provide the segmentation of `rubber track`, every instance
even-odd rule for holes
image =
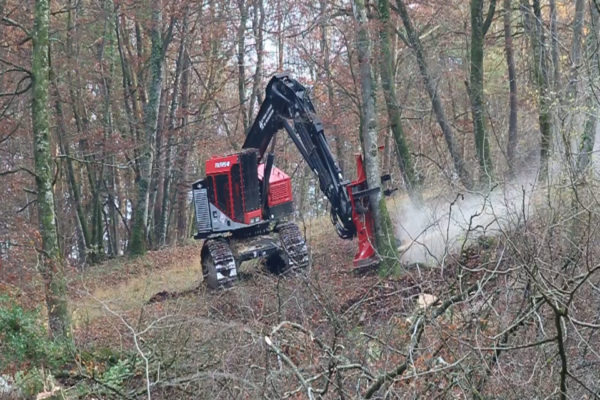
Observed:
[[[205,244],[213,260],[216,270],[225,276],[218,280],[218,284],[225,287],[229,286],[238,279],[237,274],[236,263],[230,247],[228,243],[225,239],[220,238],[218,239],[208,239]],[[234,276],[226,276],[233,272]]]
[[[299,228],[295,223],[289,222],[288,223],[282,224],[277,227],[277,230],[279,234],[279,238],[283,248],[289,258],[290,267],[295,268],[304,268],[308,266],[309,260],[308,249],[304,238]]]

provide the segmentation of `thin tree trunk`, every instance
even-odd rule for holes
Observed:
[[[599,107],[596,99],[593,94],[588,94],[588,103],[587,114],[588,114],[580,140],[579,153],[577,157],[576,174],[576,178],[579,178],[586,170],[591,163],[591,159],[595,144],[595,140],[598,122],[597,116]],[[590,82],[590,91],[594,91],[598,86],[600,79],[600,14],[598,9],[594,4],[590,4],[590,31],[586,38],[586,51],[588,55],[588,74]]]
[[[483,66],[484,50],[484,39],[493,17],[495,10],[495,6],[496,0],[491,0],[488,12],[484,21],[483,6],[484,0],[471,0],[471,46],[470,51],[471,55],[470,70],[469,95],[471,102],[474,136],[476,149],[476,153],[478,157],[480,169],[479,179],[482,184],[489,186],[493,178],[493,164],[490,152],[489,140],[485,127],[485,119],[483,82],[484,76]]]
[[[67,138],[66,125],[62,104],[62,100],[60,95],[58,78],[51,65],[49,67],[49,79],[54,91],[54,109],[56,114],[57,124],[57,136],[61,153],[65,157],[64,161],[66,166],[67,180],[70,193],[72,197],[72,203],[76,212],[76,223],[78,256],[78,265],[81,269],[86,263],[88,248],[90,241],[90,236],[83,204],[80,185],[76,181],[75,174],[75,170],[70,150],[70,144],[66,142]]]
[[[141,148],[141,152],[139,160],[140,173],[137,182],[137,196],[129,250],[131,256],[142,255],[147,251],[147,226],[151,173],[158,123],[160,101],[162,90],[163,70],[163,58],[164,44],[161,36],[162,20],[162,13],[159,0],[153,0],[152,4],[151,49],[149,68],[150,68],[151,82],[148,101],[144,109],[144,124],[145,136]]]
[[[567,97],[569,101],[573,101],[577,96],[577,87],[579,72],[581,65],[582,34],[584,21],[585,9],[585,5],[584,0],[576,0],[575,5],[575,17],[573,23],[573,34],[571,48],[570,60],[569,81],[567,87]]]
[[[248,15],[248,5],[246,0],[237,0],[237,3],[240,14],[240,24],[237,31],[237,51],[238,73],[238,98],[240,106],[240,112],[242,119],[242,125],[244,134],[248,129],[248,116],[246,100],[245,67],[245,38]]]
[[[540,144],[540,179],[545,180],[548,176],[548,162],[550,153],[551,143],[552,122],[550,113],[551,101],[549,98],[550,87],[547,67],[545,37],[543,30],[540,0],[533,0],[533,5],[529,4],[529,0],[521,0],[521,9],[523,13],[525,30],[528,32],[533,52],[533,70],[537,92],[538,102],[539,125],[541,137]]]
[[[176,64],[175,76],[168,120],[168,141],[166,150],[164,179],[163,188],[163,193],[160,217],[158,224],[157,237],[159,246],[165,245],[170,212],[170,199],[171,201],[170,191],[172,179],[172,161],[175,144],[174,138],[175,132],[176,112],[178,108],[178,98],[180,90],[180,80],[185,54],[185,42],[187,30],[187,10],[184,14],[181,30],[181,41]]]
[[[112,88],[115,69],[115,31],[113,13],[113,4],[112,0],[104,0],[102,4],[104,13],[105,22],[103,40],[101,45],[98,59],[98,63],[101,69],[101,84],[104,99],[103,110],[104,117],[103,119],[104,139],[105,143],[113,140],[114,130],[112,108]],[[113,256],[118,255],[116,239],[113,235],[116,232],[110,228],[116,215],[114,202],[112,202],[109,193],[109,224],[105,225],[108,239],[109,254]],[[115,159],[114,155],[110,154],[105,157],[110,165],[115,164]],[[99,235],[99,242],[103,242],[104,232],[103,229]],[[104,183],[104,188],[108,191],[108,186],[100,174],[100,178]],[[109,167],[107,176],[113,174],[113,167]],[[108,64],[108,71],[105,71],[105,64]],[[103,206],[99,209],[103,214]]]
[[[126,34],[121,34],[121,23],[117,12],[115,12],[115,30],[117,41],[117,46],[119,54],[122,76],[123,101],[129,129],[132,140],[136,145],[133,151],[135,161],[133,167],[136,175],[139,175],[138,160],[139,153],[137,144],[140,142],[139,123],[139,106],[135,89],[133,73],[131,66],[127,59],[126,52],[127,46],[125,42],[127,41]]]
[[[327,17],[326,19],[327,4],[327,0],[319,0],[320,6],[321,18],[319,23],[321,32],[320,44],[320,48],[323,58],[323,63],[324,77],[327,89],[328,100],[330,108],[333,109],[335,102],[335,97],[330,64],[330,57],[327,30]],[[345,139],[338,130],[337,125],[334,125],[333,133],[335,140],[336,158],[341,171],[345,171],[344,159],[345,155]]]
[[[277,0],[277,34],[278,56],[278,64],[277,70],[282,73],[284,66],[284,53],[283,20],[283,11],[282,4],[281,0]]]
[[[254,115],[254,108],[256,104],[262,104],[261,88],[264,59],[264,41],[263,36],[265,16],[264,4],[264,0],[253,0],[254,13],[252,26],[255,39],[255,48],[257,56],[256,66],[254,75],[252,92],[249,104],[248,113],[250,117]]]
[[[425,53],[418,35],[413,26],[405,6],[403,0],[397,0],[397,7],[407,33],[407,37],[411,47],[415,53],[421,76],[430,99],[438,123],[441,129],[453,162],[454,168],[461,182],[465,188],[470,189],[473,187],[473,181],[471,175],[467,169],[457,143],[456,144],[455,136],[445,114],[441,99],[438,93],[436,83],[430,73],[426,60]]]
[[[559,46],[559,41],[557,29],[557,19],[556,0],[549,0],[550,10],[550,24],[551,46],[551,52],[553,67],[553,80],[554,88],[557,92],[560,88],[560,69]]]
[[[364,0],[353,0],[353,13],[358,26],[357,37],[357,50],[359,63],[362,105],[363,125],[362,129],[363,147],[365,158],[365,170],[367,177],[367,183],[370,188],[380,187],[380,178],[378,150],[378,140],[375,105],[375,93],[373,87],[373,82],[371,62],[372,53],[368,27],[367,17]],[[375,223],[376,247],[382,259],[380,269],[383,273],[396,275],[400,273],[400,268],[394,235],[386,204],[380,190],[370,196],[371,207]]]
[[[73,39],[77,28],[77,16],[78,6],[71,3],[67,15],[67,29],[66,52],[70,66],[66,72],[72,111],[79,140],[78,145],[85,161],[85,169],[89,186],[90,196],[89,210],[91,217],[88,227],[89,237],[87,244],[87,260],[92,264],[99,262],[102,258],[103,250],[103,228],[100,199],[100,188],[98,184],[98,178],[101,174],[102,166],[98,172],[98,166],[95,161],[94,151],[89,147],[88,136],[90,131],[88,113],[83,98],[81,89],[82,85],[80,75],[73,76],[71,70],[77,68],[74,64],[78,61],[79,44],[74,43]]]
[[[147,227],[148,227],[147,238],[149,247],[155,248],[159,245],[156,233],[158,230],[157,222],[160,218],[162,200],[166,163],[166,147],[165,143],[168,139],[169,133],[165,131],[165,117],[167,106],[166,106],[168,90],[161,90],[160,102],[157,121],[156,136],[156,140],[154,146],[154,151],[152,167],[149,199]],[[166,78],[166,72],[163,66],[163,82]]]
[[[508,133],[507,156],[507,160],[509,171],[509,176],[513,178],[515,174],[514,167],[517,144],[518,98],[517,93],[517,81],[511,27],[511,0],[504,0],[503,5],[504,11],[503,18],[505,45],[505,51],[509,81],[509,122]]]
[[[36,0],[34,11],[34,27],[32,33],[33,48],[32,57],[32,109],[34,160],[35,166],[39,228],[42,240],[41,262],[39,268],[44,281],[46,302],[48,312],[50,333],[52,337],[66,339],[70,337],[70,320],[67,306],[66,289],[66,283],[64,275],[64,265],[59,249],[56,217],[54,207],[54,194],[52,190],[52,181],[53,177],[51,167],[52,160],[50,150],[50,132],[48,110],[49,66],[49,29],[50,9],[48,0]]]
[[[178,149],[178,152],[173,179],[176,190],[176,203],[177,209],[176,220],[177,240],[181,245],[187,237],[188,228],[187,227],[187,208],[188,200],[187,196],[188,192],[187,181],[188,173],[189,169],[188,160],[191,145],[191,141],[187,133],[188,115],[189,91],[189,77],[190,61],[186,51],[183,59],[181,83],[181,121],[179,128],[181,131],[182,142]]]
[[[54,88],[54,109],[56,114],[58,134],[59,146],[61,152],[65,157],[65,161],[69,190],[72,197],[72,202],[76,211],[77,236],[78,252],[78,260],[80,269],[85,265],[90,237],[81,197],[81,192],[80,187],[76,181],[72,157],[70,153],[69,144],[65,142],[67,135],[65,130],[66,124],[64,119],[64,115],[56,76],[50,68],[50,73],[52,84]]]
[[[422,203],[422,198],[418,180],[412,161],[409,146],[405,137],[401,121],[401,110],[397,99],[395,86],[393,50],[390,42],[390,38],[392,30],[390,19],[390,7],[389,0],[378,0],[379,16],[381,21],[379,33],[382,59],[380,63],[381,69],[381,78],[388,115],[388,119],[393,136],[400,169],[408,192],[410,197],[414,203],[418,204]]]
[[[561,121],[565,122],[562,128],[561,134],[564,150],[565,158],[571,171],[576,172],[576,167],[577,160],[573,158],[574,151],[573,146],[574,136],[570,132],[580,132],[587,129],[583,120],[588,118],[579,111],[585,107],[585,101],[578,104],[580,73],[582,66],[582,35],[585,12],[585,5],[584,0],[576,0],[575,5],[575,16],[573,22],[573,32],[570,55],[570,64],[568,81],[565,98],[563,103],[564,107],[560,116]]]

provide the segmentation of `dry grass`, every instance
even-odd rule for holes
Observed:
[[[201,282],[200,243],[195,243],[187,246],[168,249],[156,252],[150,252],[145,256],[135,260],[119,259],[91,268],[83,274],[74,277],[71,286],[72,299],[71,306],[74,328],[78,328],[84,323],[89,323],[102,316],[107,314],[105,305],[117,312],[129,312],[141,309],[151,296],[160,291],[180,291],[194,288]]]

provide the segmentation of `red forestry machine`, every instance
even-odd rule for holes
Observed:
[[[287,74],[276,74],[266,86],[265,99],[239,153],[223,156],[214,156],[206,162],[206,177],[193,183],[193,198],[195,209],[197,230],[196,239],[205,239],[201,255],[204,280],[211,289],[227,286],[237,279],[239,265],[245,261],[258,258],[266,258],[266,265],[276,273],[292,267],[304,267],[308,265],[308,252],[305,240],[296,224],[288,220],[293,211],[291,178],[274,165],[273,145],[267,154],[267,149],[278,131],[285,129],[304,159],[318,178],[320,188],[331,204],[331,217],[339,236],[347,240],[358,236],[359,248],[354,258],[355,267],[366,267],[379,262],[373,244],[373,220],[368,196],[380,188],[368,188],[362,157],[357,155],[357,179],[352,182],[345,181],[325,139],[322,123],[317,116],[305,87]]]

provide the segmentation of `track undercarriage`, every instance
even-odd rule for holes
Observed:
[[[271,273],[282,273],[292,269],[305,268],[309,263],[308,249],[304,239],[297,225],[290,222],[285,222],[277,225],[272,232],[258,236],[248,237],[238,237],[234,236],[210,238],[205,240],[202,250],[202,267],[204,280],[207,286],[212,289],[224,288],[232,285],[239,278],[239,269],[242,262],[261,258]]]

